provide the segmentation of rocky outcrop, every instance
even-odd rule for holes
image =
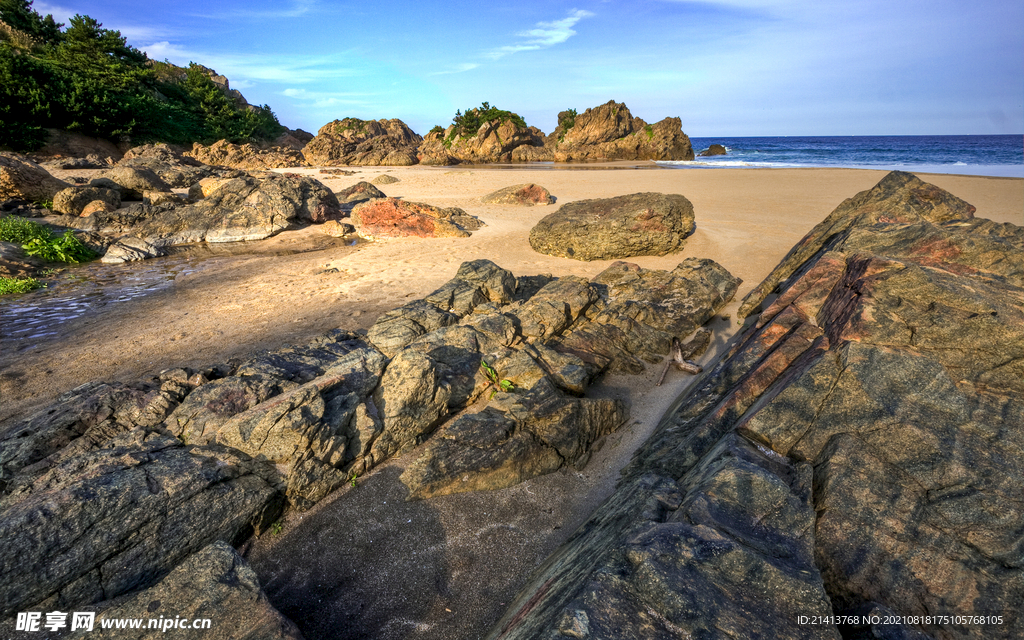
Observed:
[[[428,204],[412,202],[393,198],[379,198],[358,205],[350,212],[352,223],[360,236],[369,239],[392,237],[469,237],[472,231],[484,226],[483,222],[459,208],[439,208]]]
[[[314,135],[301,129],[292,130],[287,129],[274,139],[270,146],[283,148],[301,152],[305,145],[315,137]]]
[[[371,184],[378,185],[383,185],[392,184],[400,181],[398,178],[389,174],[382,174],[371,180]]]
[[[258,170],[308,166],[301,152],[292,148],[279,147],[261,148],[251,144],[233,144],[224,139],[207,146],[194,142],[192,149],[184,155],[195,159],[204,164],[246,170]]]
[[[573,112],[560,112],[557,129],[544,140],[544,152],[525,147],[512,155],[514,161],[552,160],[561,162],[599,160],[694,160],[694,155],[689,138],[682,132],[680,119],[669,117],[651,125],[632,115],[624,103],[609,102],[577,115]]]
[[[87,218],[63,218],[64,223],[77,228],[112,233],[127,233],[158,247],[197,242],[227,242],[262,239],[273,235],[294,223],[317,223],[341,217],[340,203],[329,189],[313,178],[294,174],[268,173],[258,175],[240,174],[236,177],[211,180],[190,193],[199,198],[198,202],[181,206],[173,202],[157,205],[141,204],[107,213],[97,213]]]
[[[698,157],[703,157],[722,156],[727,155],[727,151],[725,147],[721,145],[716,143],[717,144],[712,144],[706,149],[702,151],[698,154]]]
[[[154,586],[109,603],[100,603],[93,631],[81,637],[126,640],[149,640],[163,637],[177,623],[192,625],[209,620],[209,630],[201,629],[197,633],[214,633],[225,640],[244,640],[252,638],[264,638],[268,640],[302,640],[303,636],[296,626],[273,607],[261,589],[257,575],[244,559],[227,543],[218,540],[190,556]],[[162,628],[164,620],[159,620],[161,629],[103,629],[102,620],[137,619],[158,619],[162,616],[167,620],[167,629]]]
[[[392,359],[373,398],[383,421],[383,431],[373,444],[370,453],[376,461],[402,453],[429,437],[422,453],[401,477],[414,499],[457,492],[505,487],[568,465],[582,469],[589,458],[592,444],[621,425],[628,410],[622,402],[581,398],[592,381],[606,369],[631,370],[632,362],[658,362],[668,351],[673,337],[689,334],[732,297],[739,282],[714,263],[695,261],[680,266],[677,276],[620,263],[591,282],[571,276],[551,280],[524,298],[516,301],[516,280],[510,273],[484,260],[463,264],[455,278],[431,295],[381,316],[367,337]],[[448,418],[478,401],[486,392],[487,404],[438,429]],[[673,316],[685,306],[703,311],[684,320]],[[681,274],[698,275],[694,282],[684,283]],[[602,339],[573,338],[602,334]]]
[[[56,193],[73,186],[65,182],[52,177],[44,168],[26,158],[13,153],[5,152],[0,152],[0,200],[17,199],[32,202],[52,201]]]
[[[1024,472],[1019,452],[1024,444],[1024,229],[973,217],[973,206],[909,174],[893,172],[872,189],[847,200],[805,237],[743,304],[741,315],[756,315],[722,359],[690,388],[625,470],[617,491],[536,574],[488,637],[501,639],[576,637],[652,638],[761,636],[802,638],[879,637],[1010,638],[1024,634],[1024,559],[1021,554],[1022,507],[1017,496]],[[861,615],[870,612],[899,616],[897,623],[801,624],[799,616]]]
[[[530,243],[534,250],[545,254],[582,260],[609,259],[649,255],[663,255],[680,250],[686,237],[693,233],[695,228],[692,204],[685,197],[675,194],[639,193],[613,198],[577,201],[564,205],[538,222],[530,232]]]
[[[172,188],[188,188],[200,180],[214,174],[214,170],[195,159],[190,157],[177,148],[163,143],[158,143],[134,147],[125,153],[123,158],[118,162],[118,166],[140,169],[147,169],[153,172]]]
[[[309,164],[316,166],[362,165],[367,166],[409,166],[417,163],[416,150],[423,139],[399,119],[388,119],[366,121],[354,118],[333,121],[321,127],[316,137],[307,143],[302,152]]]
[[[485,204],[518,205],[532,206],[552,204],[555,200],[544,187],[531,183],[510,186],[496,191],[485,196],[480,200]]]
[[[518,124],[513,118],[500,118],[481,123],[476,131],[463,131],[452,124],[443,132],[434,132],[425,137],[417,152],[420,164],[437,165],[448,165],[462,163],[485,163],[510,162],[513,158],[513,151],[520,146],[542,145],[539,129]],[[467,115],[477,110],[468,110]]]

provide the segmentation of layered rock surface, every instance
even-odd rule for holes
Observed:
[[[97,605],[98,613],[93,631],[72,635],[83,638],[108,638],[120,640],[146,640],[164,637],[172,627],[147,629],[102,629],[103,620],[145,620],[146,624],[163,616],[169,625],[183,619],[188,626],[209,620],[210,626],[197,632],[209,634],[225,640],[243,640],[253,638],[272,640],[302,640],[303,636],[296,626],[273,607],[262,590],[255,572],[231,546],[222,541],[216,541],[189,557],[154,586],[110,602]]]
[[[743,303],[743,315],[759,314],[719,363],[694,384],[628,466],[617,492],[541,567],[488,638],[855,637],[1013,638],[1024,634],[1024,531],[1019,489],[1024,473],[1024,229],[975,218],[973,206],[909,174],[893,172],[872,189],[847,200],[814,229]],[[798,616],[859,615],[869,611],[911,618],[908,624],[802,625]],[[980,623],[951,616],[996,616]]]

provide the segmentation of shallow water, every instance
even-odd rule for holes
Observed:
[[[174,286],[177,279],[227,261],[258,256],[284,256],[356,244],[355,240],[324,237],[311,243],[307,241],[284,247],[279,245],[271,249],[256,243],[202,244],[171,248],[167,256],[122,264],[104,264],[98,261],[64,267],[53,276],[40,278],[47,287],[27,293],[0,297],[0,351],[11,348],[22,350],[36,345],[40,342],[58,337],[67,323],[92,313],[99,313],[113,306],[165,291]]]

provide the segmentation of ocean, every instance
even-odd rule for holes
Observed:
[[[723,145],[728,153],[724,156],[699,157],[692,161],[662,161],[659,165],[676,168],[765,167],[834,167],[897,170],[916,172],[1011,177],[1024,177],[1024,135],[967,135],[963,136],[884,136],[746,137],[690,137],[694,152],[699,153],[715,143]]]

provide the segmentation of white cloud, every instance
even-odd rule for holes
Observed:
[[[368,99],[375,94],[351,92],[336,92],[312,91],[302,88],[288,88],[278,93],[284,96],[311,106],[320,107],[345,106],[365,106],[372,103]]]
[[[428,74],[432,76],[437,75],[443,75],[463,73],[477,68],[481,65],[477,63],[463,63],[458,65],[457,65],[452,69],[443,71],[439,71]]]
[[[573,28],[581,19],[594,15],[593,13],[585,10],[573,9],[565,19],[549,22],[540,22],[532,29],[520,32],[515,35],[526,39],[517,44],[503,46],[487,52],[485,56],[494,60],[517,52],[544,49],[564,42],[577,33]]]
[[[45,16],[49,14],[53,16],[54,20],[59,23],[67,24],[72,16],[80,12],[75,10],[45,2],[35,1],[31,8],[40,15]]]
[[[195,14],[195,17],[226,20],[250,19],[263,20],[267,19],[300,17],[305,16],[317,8],[317,0],[293,0],[290,6],[275,10],[267,11],[257,11],[250,8],[232,11],[207,14]]]

